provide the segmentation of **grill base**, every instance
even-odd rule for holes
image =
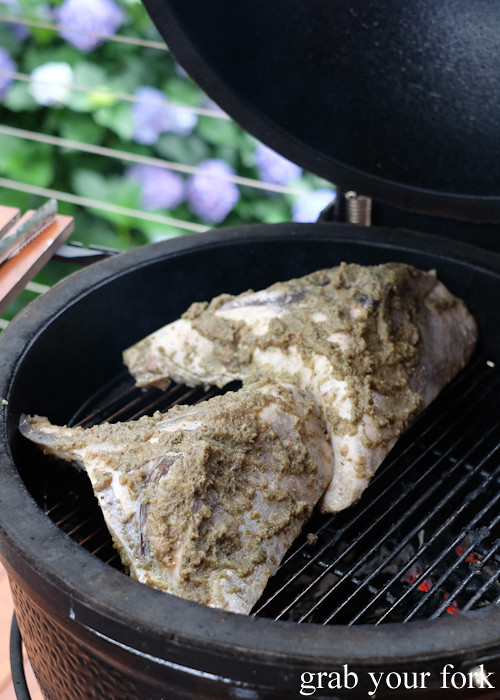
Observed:
[[[111,640],[97,638],[77,624],[72,628],[52,610],[47,610],[46,604],[37,605],[35,592],[20,586],[11,578],[10,583],[21,636],[42,693],[47,700],[191,700],[196,697],[211,700],[234,697],[233,693],[226,695],[221,680],[214,678],[212,682],[201,674],[186,674],[182,668],[159,663],[154,659],[149,659],[133,650],[115,645]],[[21,700],[29,700],[28,688],[21,686],[17,697]],[[271,700],[272,696],[262,694],[261,698]],[[155,669],[151,676],[152,665]]]

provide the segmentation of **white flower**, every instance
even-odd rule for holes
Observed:
[[[297,199],[292,206],[292,219],[296,222],[315,222],[323,210],[335,201],[336,197],[336,192],[332,189],[318,189],[311,192],[306,192]]]
[[[31,81],[29,87],[29,92],[37,103],[44,106],[64,105],[67,103],[70,92],[70,86],[72,82],[73,74],[71,66],[64,62],[47,62],[33,70],[31,74]]]

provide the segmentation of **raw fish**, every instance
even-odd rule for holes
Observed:
[[[139,387],[151,384],[163,386],[172,379],[189,385],[215,385],[222,387],[234,380],[253,381],[257,378],[267,377],[292,384],[313,394],[324,415],[334,456],[333,478],[321,502],[323,511],[339,512],[358,500],[375,472],[404,430],[466,363],[474,350],[477,338],[476,324],[463,303],[451,294],[432,272],[424,272],[399,262],[373,266],[347,264],[315,272],[298,279],[277,283],[262,291],[249,291],[237,296],[222,294],[210,302],[194,303],[181,318],[167,325],[125,351],[124,360]]]
[[[167,412],[124,423],[106,423],[86,429],[53,426],[46,418],[22,416],[20,432],[50,455],[73,462],[86,470],[120,557],[132,576],[142,582],[190,600],[239,613],[249,613],[332,478],[333,457],[319,409],[310,395],[294,387],[264,382],[192,406],[174,407]]]

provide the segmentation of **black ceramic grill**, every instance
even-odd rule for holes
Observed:
[[[4,363],[0,375],[0,393],[9,403],[0,416],[3,440],[0,446],[0,544],[9,574],[23,639],[44,692],[50,700],[173,698],[296,698],[302,673],[332,671],[346,664],[359,675],[358,698],[370,691],[369,673],[414,672],[431,673],[427,697],[439,698],[440,672],[446,662],[469,671],[487,659],[486,672],[495,671],[500,648],[498,482],[500,467],[497,427],[500,413],[498,358],[499,331],[496,307],[483,301],[499,289],[500,263],[493,254],[414,232],[323,223],[237,228],[159,244],[112,257],[82,270],[37,300],[2,333]],[[313,515],[249,617],[214,610],[155,590],[124,575],[85,474],[49,458],[20,436],[16,426],[21,412],[47,415],[55,423],[90,424],[107,420],[126,420],[179,403],[194,403],[207,397],[203,390],[174,385],[166,393],[153,388],[139,391],[122,368],[121,350],[178,315],[194,300],[208,299],[223,291],[234,293],[340,263],[376,264],[390,259],[436,269],[441,280],[466,302],[479,323],[480,341],[476,357],[402,436],[357,505],[335,516]],[[388,687],[380,697],[395,697]]]
[[[500,455],[496,419],[500,411],[500,375],[493,362],[479,356],[455,381],[405,435],[377,475],[359,505],[335,516],[314,515],[270,582],[252,614],[277,619],[320,624],[378,624],[459,614],[500,600],[500,522],[499,505]],[[43,488],[34,494],[52,520],[72,538],[108,564],[122,568],[93,495],[85,479],[68,469],[43,483]],[[155,389],[136,389],[127,375],[119,375],[93,395],[68,423],[88,427],[98,422],[134,419],[157,410],[164,411],[177,403],[195,403],[216,393],[174,385],[166,392]]]
[[[399,2],[264,1],[195,3],[190,0],[146,0],[145,4],[173,52],[206,92],[253,134],[304,167],[338,184],[342,192],[354,191],[373,199],[374,227],[342,223],[290,224],[225,229],[125,253],[83,270],[40,298],[1,334],[0,394],[9,404],[0,414],[0,552],[6,562],[24,642],[47,700],[161,700],[177,698],[290,700],[299,696],[303,674],[328,674],[346,667],[357,676],[356,689],[317,687],[316,698],[365,698],[373,689],[369,674],[428,674],[418,698],[449,698],[441,673],[448,663],[466,679],[458,697],[498,696],[500,661],[500,561],[499,326],[500,258],[484,249],[498,250],[500,213],[498,138],[500,91],[498,11],[494,3],[419,3],[419,10]],[[121,351],[179,315],[192,303],[226,292],[237,293],[345,262],[376,264],[393,260],[436,271],[440,280],[466,302],[478,323],[480,339],[476,358],[403,435],[356,506],[335,516],[314,515],[248,617],[215,610],[143,586],[123,574],[85,475],[49,460],[20,438],[17,428],[20,413],[47,415],[56,424],[129,419],[176,403],[203,400],[205,393],[176,386],[166,393],[136,390],[122,371]],[[377,699],[414,697],[411,690],[384,684],[377,691]],[[482,673],[495,673],[493,690],[477,690]],[[342,222],[343,195],[333,218]]]

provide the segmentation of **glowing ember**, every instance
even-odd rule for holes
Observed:
[[[424,592],[428,592],[432,587],[432,583],[430,579],[427,578],[419,584],[418,587],[419,590]]]
[[[413,565],[405,574],[405,580],[410,584],[415,583],[422,575],[423,569],[417,565]],[[418,590],[427,593],[433,588],[433,584],[431,578],[426,578],[421,580],[417,587]],[[452,600],[446,608],[446,612],[453,615],[459,614],[460,609],[456,601]],[[465,549],[459,552],[459,547],[457,547],[457,552],[458,556],[464,553]],[[448,600],[449,596],[445,593],[443,593],[444,599]],[[473,561],[477,561],[474,557]]]
[[[474,551],[471,551],[464,560],[469,563],[477,564],[481,563],[482,559],[482,555]],[[466,550],[465,546],[459,545],[455,549],[458,557],[462,556]]]
[[[416,565],[415,565],[407,571],[405,576],[406,580],[409,584],[413,584],[422,574],[422,569]],[[432,583],[431,579],[427,578],[422,580],[417,587],[419,591],[428,592],[432,587]]]
[[[455,615],[459,613],[461,611],[460,610],[455,600],[454,599],[446,609],[447,613]],[[449,597],[446,593],[444,595],[445,601]]]

